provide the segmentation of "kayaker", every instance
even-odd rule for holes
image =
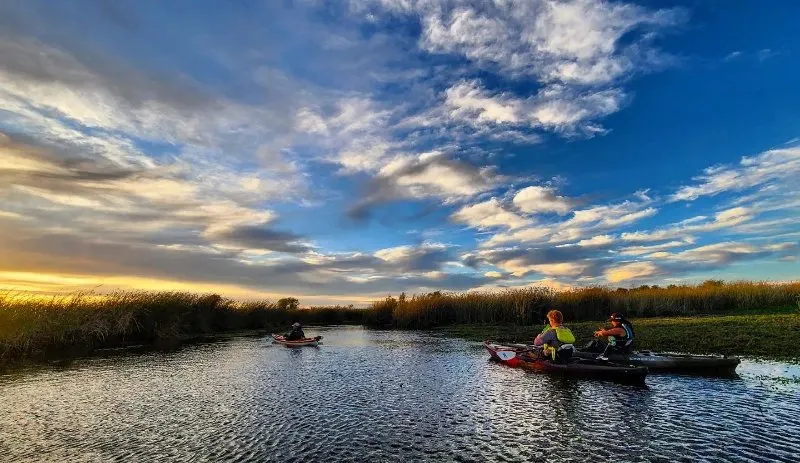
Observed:
[[[549,325],[534,339],[534,345],[542,347],[542,355],[555,361],[560,361],[564,362],[568,360],[572,353],[572,349],[567,348],[561,349],[562,346],[570,345],[575,342],[575,338],[572,332],[567,328],[563,326],[563,314],[557,310],[552,310],[547,313],[547,318]]]
[[[296,322],[292,326],[291,332],[285,336],[285,340],[290,341],[305,339],[305,335],[303,331],[300,323]]]
[[[627,353],[633,350],[633,344],[635,337],[634,331],[631,322],[626,319],[620,313],[616,312],[611,314],[608,321],[611,323],[612,327],[608,329],[599,329],[594,334],[595,337],[601,338],[606,337],[607,343],[603,351],[607,353],[611,352],[618,353]]]

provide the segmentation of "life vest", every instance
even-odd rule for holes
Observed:
[[[556,352],[561,345],[574,343],[576,339],[571,331],[567,328],[563,326],[559,326],[554,328],[550,327],[546,327],[542,332],[543,334],[549,330],[555,330],[557,338],[559,344],[557,345],[543,344],[543,353],[555,360],[556,356]]]
[[[626,337],[625,335],[626,340],[633,340],[635,336],[634,333],[632,325],[627,321],[622,321],[621,326],[625,329],[626,333]]]
[[[608,336],[608,343],[612,346],[617,346],[618,342],[624,346],[631,346],[635,337],[634,331],[630,322],[623,320],[620,325],[625,331],[625,336],[618,340],[616,336]]]

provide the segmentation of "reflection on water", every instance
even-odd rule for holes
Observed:
[[[571,380],[517,370],[491,363],[479,344],[413,332],[370,331],[357,328],[328,328],[308,331],[326,336],[320,348],[287,349],[259,338],[237,338],[218,343],[192,346],[177,352],[79,360],[68,368],[35,370],[0,377],[0,460],[5,461],[409,461],[530,461],[536,459],[554,461],[796,461],[800,450],[800,368],[789,364],[743,362],[738,380],[659,375],[648,377],[648,389],[606,383]]]

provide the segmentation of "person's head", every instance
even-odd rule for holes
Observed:
[[[609,322],[613,325],[612,326],[616,327],[620,326],[624,318],[620,313],[616,312],[614,314],[613,312],[609,318]]]
[[[294,324],[293,322],[292,328],[297,329],[301,328],[301,324],[299,322],[295,322]]]
[[[547,313],[547,318],[549,323],[552,327],[559,326],[563,323],[563,314],[558,310],[552,310]]]

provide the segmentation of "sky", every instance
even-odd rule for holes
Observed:
[[[180,1],[26,1],[0,2],[0,289],[43,292],[126,289],[212,291],[239,298],[297,296],[303,304],[360,303],[400,292],[491,290],[539,285],[554,287],[666,285],[715,279],[796,280],[800,274],[800,185],[800,48],[800,3],[791,1],[718,3],[697,1],[410,0]]]

